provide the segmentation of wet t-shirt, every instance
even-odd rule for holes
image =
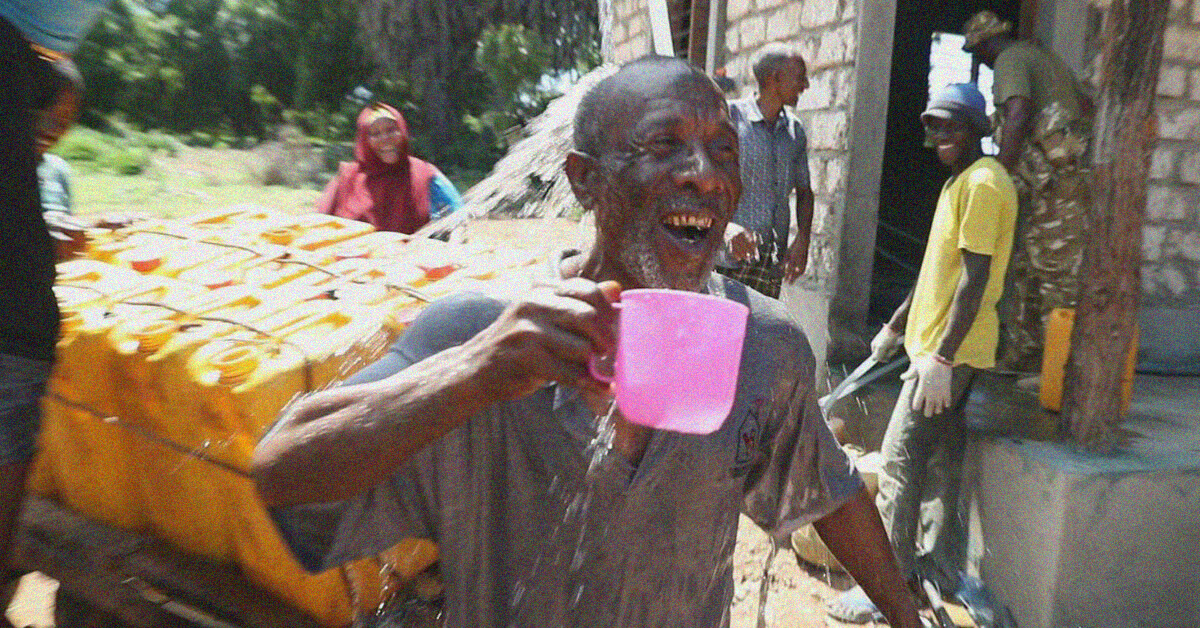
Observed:
[[[813,384],[813,358],[806,339],[779,303],[715,275],[707,290],[747,304],[751,308],[735,405],[721,429],[707,436],[654,431],[637,467],[615,452],[595,447],[598,418],[574,389],[551,385],[519,400],[495,404],[420,452],[385,482],[345,502],[280,508],[272,513],[291,548],[309,569],[320,570],[385,550],[406,536],[429,537],[439,544],[447,626],[645,628],[726,627],[732,595],[732,560],[739,510],[779,537],[838,508],[862,489],[861,480],[833,438],[816,405]],[[465,293],[429,306],[381,361],[359,373],[351,383],[381,379],[442,350],[466,341],[497,318],[506,304],[501,299]]]

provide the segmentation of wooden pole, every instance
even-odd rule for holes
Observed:
[[[1140,273],[1142,230],[1150,156],[1157,138],[1154,103],[1170,0],[1110,0],[1103,20],[1103,49],[1098,69],[1100,78],[1094,141],[1093,201],[1089,211],[1090,231],[1081,269],[1081,295],[1076,315],[1067,370],[1063,414],[1076,441],[1095,452],[1110,452],[1119,443],[1118,427],[1124,413],[1121,381],[1136,323],[1140,294]]]

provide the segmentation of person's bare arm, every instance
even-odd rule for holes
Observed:
[[[897,565],[881,519],[869,494],[864,490],[837,510],[814,522],[814,527],[830,551],[846,569],[885,617],[889,625],[904,628],[921,628],[917,602]]]
[[[910,290],[905,299],[895,311],[887,324],[896,334],[904,334],[913,296],[913,290]]]
[[[305,397],[287,411],[274,431],[256,447],[251,467],[260,495],[269,507],[344,499],[387,479],[407,459],[493,403],[524,396],[553,380],[585,388],[600,387],[588,374],[585,364],[594,351],[607,352],[613,344],[611,326],[613,311],[609,303],[620,289],[614,282],[603,286],[575,278],[556,290],[545,289],[533,292],[525,300],[510,306],[494,323],[462,345],[447,349],[378,382],[331,389]]]
[[[810,186],[796,186],[796,216],[797,234],[789,249],[784,270],[784,279],[789,282],[793,282],[806,271],[811,234],[814,203],[814,196]]]
[[[1013,96],[1006,101],[1003,106],[1003,131],[997,159],[1001,162],[1010,173],[1015,173],[1017,164],[1023,147],[1032,130],[1033,115],[1032,102],[1029,98],[1022,96]]]
[[[959,281],[951,306],[949,322],[938,345],[937,353],[951,362],[963,340],[975,322],[990,275],[991,256],[972,252],[961,248],[964,271]]]

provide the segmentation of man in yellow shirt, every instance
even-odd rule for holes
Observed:
[[[983,155],[979,140],[990,132],[982,95],[973,84],[958,84],[947,87],[935,97],[921,117],[941,161],[952,171],[939,197],[916,287],[872,341],[872,356],[881,361],[889,360],[903,343],[912,362],[883,440],[882,453],[884,461],[879,477],[878,505],[901,569],[910,574],[917,572],[917,529],[930,528],[934,540],[922,557],[923,576],[932,578],[942,592],[955,593],[966,554],[963,529],[957,508],[966,435],[961,412],[977,370],[994,367],[998,336],[997,306],[1012,248],[1017,202],[1015,187],[1003,166],[996,159]],[[936,520],[921,523],[921,502],[932,455],[939,444],[945,449],[940,476],[946,479]],[[848,622],[872,620],[873,608],[857,588],[831,603],[829,613]]]

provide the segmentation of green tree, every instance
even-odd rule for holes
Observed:
[[[503,139],[514,129],[543,110],[553,93],[540,85],[550,68],[551,50],[535,32],[521,25],[503,24],[485,28],[481,34],[475,56],[476,65],[487,79],[491,93],[489,109],[478,116],[467,115],[467,124],[478,133],[487,128],[497,139]]]
[[[356,39],[354,5],[338,0],[172,0],[153,12],[142,0],[117,0],[89,35],[76,58],[89,86],[87,107],[105,114],[120,112],[137,125],[183,131],[229,129],[235,136],[263,138],[264,103],[277,103],[280,108],[304,111],[336,111],[343,107],[346,92],[373,74]]]
[[[595,65],[598,55],[598,7],[594,0],[359,0],[361,24],[368,53],[394,75],[407,75],[423,112],[433,157],[440,162],[461,163],[464,155],[455,153],[459,144],[454,141],[471,132],[465,126],[466,114],[477,116],[490,104],[477,87],[483,77],[475,62],[476,44],[487,25],[520,24],[535,32],[549,45],[551,70],[576,69],[580,63]]]

